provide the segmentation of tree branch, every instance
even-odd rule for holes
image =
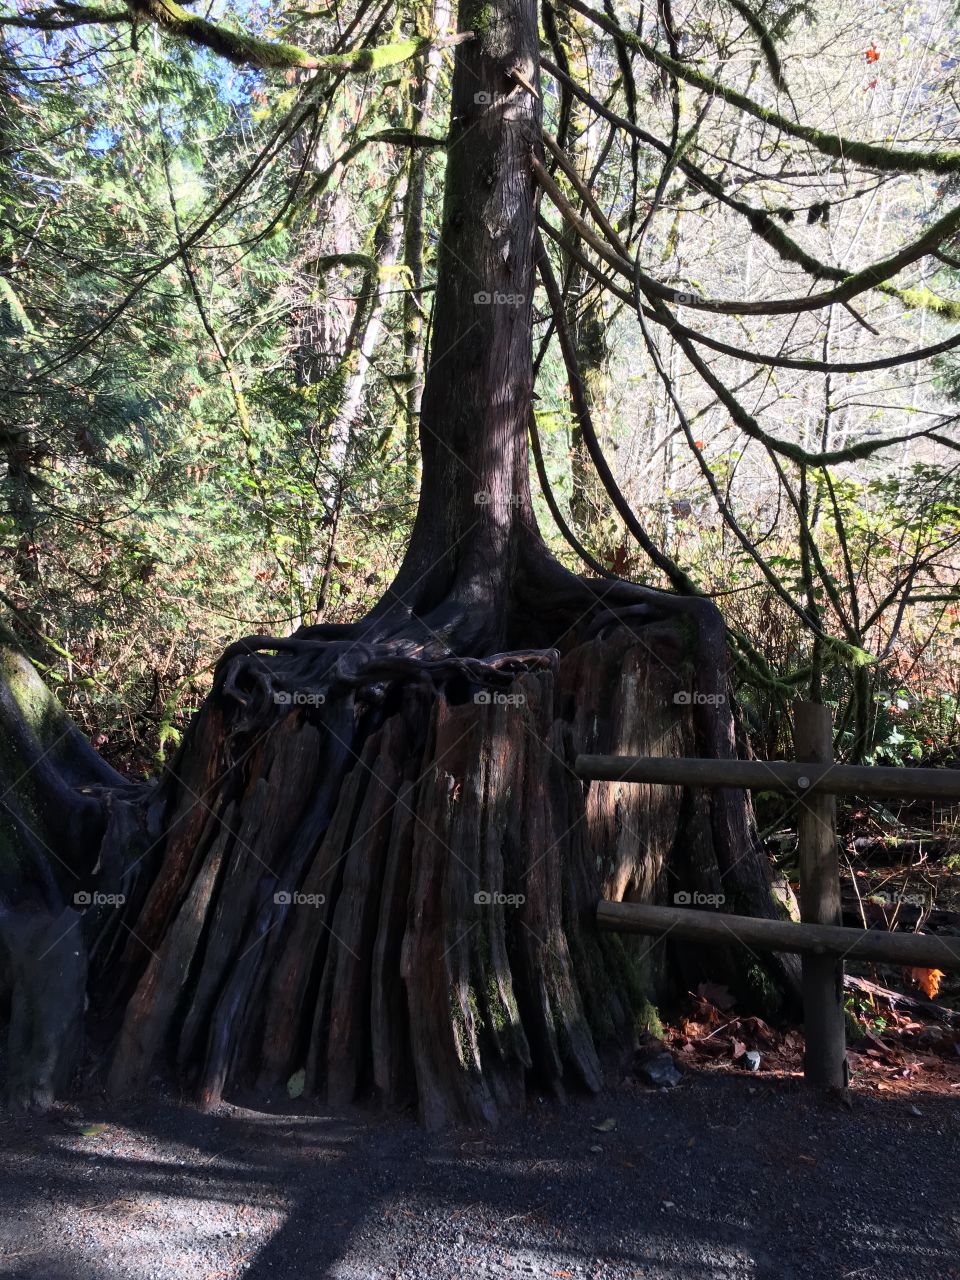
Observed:
[[[666,575],[675,589],[686,595],[699,596],[703,594],[686,572],[653,543],[619,488],[607,462],[594,429],[588,401],[581,378],[575,349],[566,327],[562,297],[542,240],[537,234],[535,251],[537,266],[547,294],[566,369],[572,404],[590,456],[612,503],[631,533],[656,566]]]
[[[58,30],[81,25],[110,25],[141,20],[153,23],[174,37],[208,49],[236,65],[263,70],[309,69],[348,72],[371,72],[406,61],[433,47],[449,47],[471,40],[474,32],[416,37],[374,48],[360,48],[350,52],[314,56],[304,49],[286,42],[266,40],[233,30],[191,13],[173,0],[127,0],[127,11],[118,11],[60,1],[56,7],[33,15],[0,16],[0,26],[25,27],[43,30]]]
[[[807,143],[822,153],[836,159],[857,164],[869,169],[898,172],[931,172],[945,174],[960,171],[960,150],[929,152],[891,147],[844,137],[792,121],[773,110],[763,107],[745,95],[687,64],[660,52],[639,37],[625,31],[608,17],[595,11],[580,0],[563,1],[614,38],[618,39],[669,74],[690,83],[712,96],[720,98],[766,124]]]
[[[960,347],[960,333],[934,344],[898,354],[861,361],[829,361],[812,358],[755,352],[720,340],[684,325],[670,313],[658,314],[645,305],[643,311],[644,317],[664,327],[672,334],[681,335],[691,341],[722,354],[744,362],[775,368],[787,368],[819,373],[854,373],[878,371],[927,360]],[[595,280],[598,285],[632,307],[635,303],[629,292],[594,264],[564,235],[539,214],[537,225]],[[924,430],[905,438],[912,439],[922,436],[936,439],[932,431]]]
[[[878,286],[907,266],[933,252],[945,240],[960,230],[960,205],[956,206],[935,223],[917,240],[892,255],[848,276],[837,288],[797,298],[751,301],[703,298],[661,283],[635,267],[589,228],[564,197],[559,187],[535,155],[531,160],[531,167],[541,187],[562,215],[599,255],[630,281],[637,275],[646,295],[664,302],[673,302],[695,309],[721,314],[756,315],[797,314],[848,301],[869,289]],[[938,310],[946,310],[960,318],[960,304],[939,300]]]
[[[753,232],[772,248],[784,260],[800,266],[816,279],[830,279],[840,282],[845,281],[853,274],[846,269],[824,263],[809,252],[776,222],[776,212],[750,205],[726,191],[722,183],[684,155],[678,159],[677,166],[696,187],[745,218]],[[668,157],[672,154],[670,145],[612,110],[546,57],[541,57],[541,66],[587,106],[614,125],[651,148]],[[960,304],[939,298],[927,291],[901,289],[885,281],[874,286],[881,292],[895,298],[908,308],[931,310],[960,320]],[[947,260],[942,250],[932,249],[932,255],[939,259]],[[798,210],[784,208],[783,215],[792,217]]]

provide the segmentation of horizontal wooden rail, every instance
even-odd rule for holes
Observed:
[[[748,917],[682,907],[669,907],[623,902],[601,901],[597,909],[597,923],[604,929],[691,940],[714,944],[738,942],[756,949],[802,954],[841,957],[848,960],[874,960],[914,967],[960,970],[960,937],[860,929]]]
[[[960,801],[960,769],[929,769],[770,761],[756,761],[658,757],[626,757],[603,755],[578,755],[575,762],[575,772],[583,779],[621,782],[669,784],[710,788],[726,787],[780,792],[797,795],[816,793],[843,795],[919,798]]]

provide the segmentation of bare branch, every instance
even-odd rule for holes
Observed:
[[[612,37],[617,38],[669,74],[694,85],[712,96],[720,98],[766,124],[807,143],[822,153],[836,159],[857,164],[869,169],[898,172],[931,172],[945,174],[960,171],[960,150],[927,152],[886,146],[844,137],[792,121],[778,113],[755,102],[747,96],[687,64],[660,52],[639,37],[624,30],[604,14],[597,12],[579,0],[565,0],[566,4],[594,23]]]

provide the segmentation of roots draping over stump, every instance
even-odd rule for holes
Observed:
[[[584,611],[562,646],[459,658],[434,639],[373,638],[365,629],[315,629],[291,638],[247,640],[226,652],[213,691],[160,785],[124,800],[123,842],[74,871],[87,887],[76,937],[79,973],[88,962],[94,1059],[112,1094],[140,1093],[157,1077],[177,1079],[208,1105],[247,1089],[300,1091],[338,1103],[373,1097],[392,1105],[416,1104],[425,1124],[494,1123],[523,1106],[527,1091],[598,1090],[607,1068],[619,1066],[654,1013],[650,1001],[665,979],[665,948],[597,932],[593,918],[598,898],[664,900],[680,889],[725,893],[732,908],[771,915],[774,903],[739,797],[693,798],[677,788],[579,782],[571,768],[577,753],[681,754],[717,750],[727,712],[706,720],[684,696],[705,679],[697,630],[651,614],[634,600],[629,626],[620,621],[615,600]],[[53,1026],[35,1049],[23,1042],[17,1090],[29,1102],[31,1070],[61,1075]],[[78,1022],[76,973],[71,973],[71,1019]],[[40,983],[32,998],[39,1009],[51,998]],[[48,915],[72,904],[50,900]]]

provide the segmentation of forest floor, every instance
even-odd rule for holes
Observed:
[[[460,1131],[428,1136],[408,1118],[312,1110],[288,1100],[266,1112],[226,1106],[211,1115],[163,1100],[120,1112],[92,1102],[37,1118],[0,1117],[0,1275],[16,1280],[302,1280],[541,1280],[627,1280],[945,1280],[960,1276],[960,1095],[852,1090],[847,1099],[810,1097],[794,1078],[691,1067],[672,1091],[653,1091],[631,1080],[597,1098],[562,1107],[534,1101],[527,1118],[494,1135]]]

